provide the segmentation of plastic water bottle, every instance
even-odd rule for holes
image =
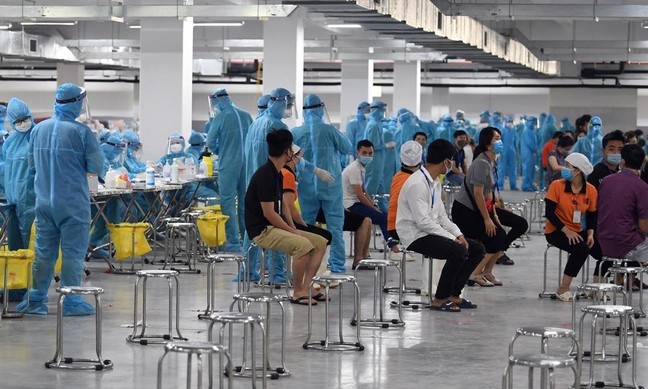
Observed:
[[[185,173],[188,178],[193,178],[196,174],[196,168],[195,163],[193,158],[189,157],[187,158],[186,159],[186,171]]]
[[[205,176],[206,174],[207,165],[204,159],[200,162],[198,170],[198,174],[202,176]]]
[[[174,163],[171,167],[171,173],[170,178],[172,183],[178,183],[179,181],[179,165],[176,163]]]
[[[115,187],[115,180],[117,175],[115,170],[114,170],[111,166],[105,175],[104,180],[104,187],[107,189],[114,189]]]
[[[168,160],[167,161],[163,168],[163,180],[165,181],[169,181],[171,178],[171,171],[172,169],[170,164]]]
[[[152,166],[151,162],[147,160],[146,177],[146,188],[153,188],[155,185],[155,170]]]

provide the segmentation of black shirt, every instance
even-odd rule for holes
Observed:
[[[598,191],[601,181],[607,176],[614,173],[618,172],[618,166],[615,170],[611,170],[604,162],[600,162],[594,166],[592,173],[587,177],[587,182],[593,185]]]
[[[245,218],[246,230],[250,240],[261,234],[271,223],[264,217],[261,202],[274,202],[274,210],[281,216],[281,203],[283,192],[283,178],[281,173],[277,170],[272,162],[269,159],[268,162],[257,170],[252,177],[248,186],[245,197]]]

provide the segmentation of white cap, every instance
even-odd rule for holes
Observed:
[[[294,154],[298,154],[301,150],[301,148],[297,145],[293,143],[292,146],[292,150]]]
[[[406,142],[401,146],[400,153],[400,159],[403,165],[411,167],[419,165],[422,161],[422,146],[416,141],[411,140]]]
[[[565,162],[569,163],[574,167],[579,169],[583,173],[587,176],[592,173],[593,169],[592,165],[586,156],[580,153],[571,153],[565,158]]]

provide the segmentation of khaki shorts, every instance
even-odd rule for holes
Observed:
[[[259,246],[265,249],[277,251],[285,253],[291,256],[295,259],[299,258],[309,253],[314,250],[320,250],[325,248],[328,241],[319,235],[303,231],[296,234],[271,226],[267,226],[261,234],[255,237],[252,241]]]

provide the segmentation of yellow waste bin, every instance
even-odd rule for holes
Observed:
[[[207,246],[212,247],[220,246],[226,243],[225,223],[229,218],[229,216],[220,214],[208,213],[197,217],[197,226],[202,240]]]
[[[0,251],[0,285],[4,285],[5,264],[7,268],[7,283],[6,288],[7,290],[18,289],[26,289],[31,287],[31,274],[32,264],[34,260],[34,251],[27,249],[10,251],[6,250]]]
[[[110,232],[116,251],[116,258],[118,261],[122,261],[132,256],[135,257],[140,257],[152,251],[145,235],[146,230],[151,227],[149,223],[121,223],[117,224],[109,224],[107,227]]]

